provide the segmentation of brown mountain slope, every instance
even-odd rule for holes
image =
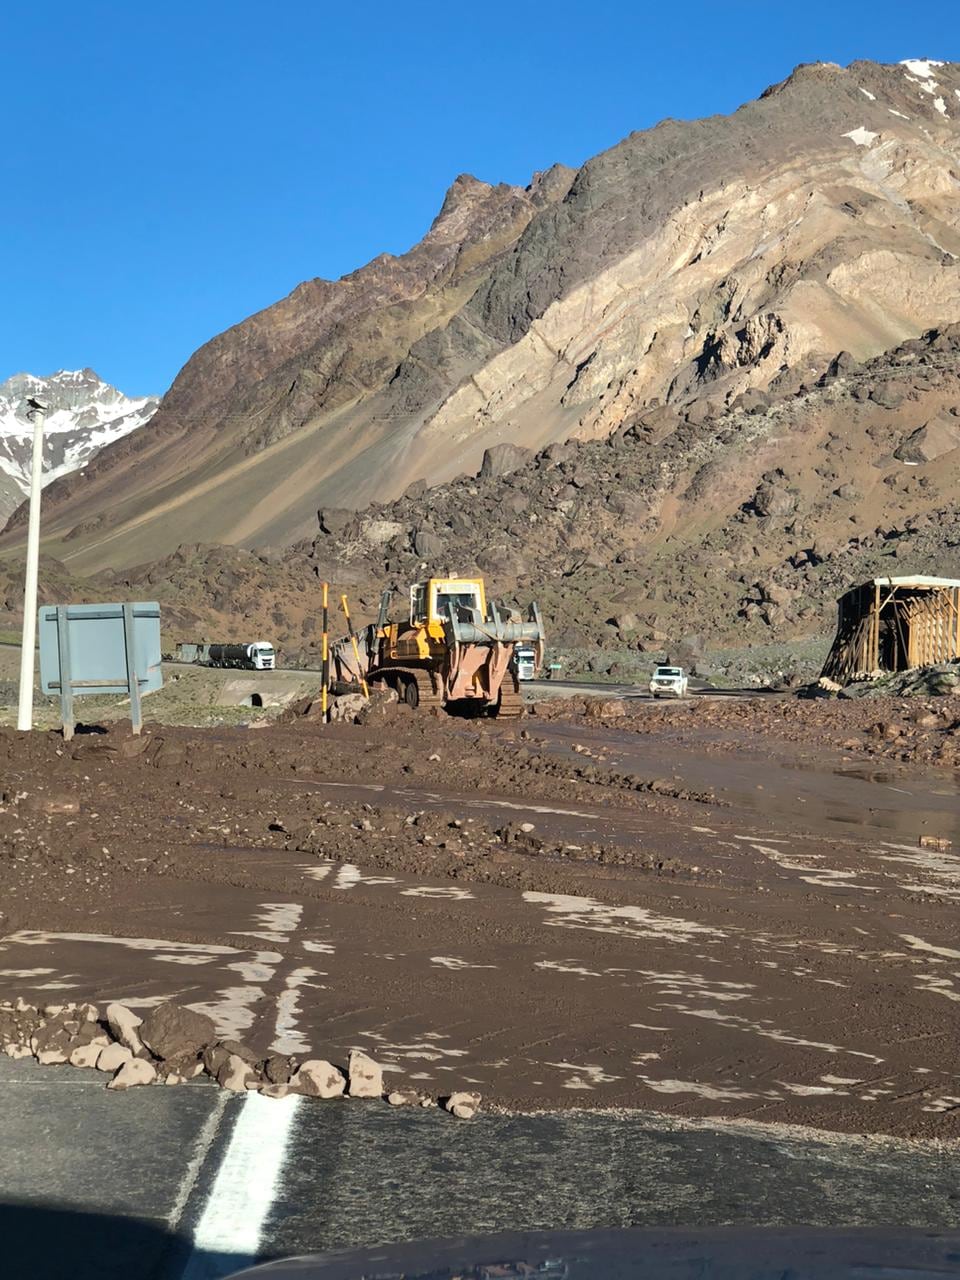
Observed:
[[[526,191],[503,184],[495,188],[464,175],[453,184],[427,237],[401,258],[384,255],[338,282],[310,281],[273,306],[227,331],[199,350],[176,379],[145,436],[130,439],[68,483],[50,486],[45,497],[45,527],[51,531],[66,523],[64,560],[90,560],[75,553],[89,541],[108,543],[102,563],[129,562],[135,549],[141,559],[212,531],[221,541],[241,541],[266,518],[257,514],[261,498],[278,515],[300,485],[307,493],[318,477],[337,469],[363,445],[363,431],[331,428],[346,409],[388,380],[416,337],[446,320],[471,294],[497,255],[513,242],[539,206],[562,195],[573,175],[559,167],[537,177]],[[23,525],[25,510],[11,524]]]
[[[486,446],[508,440],[533,447],[570,437],[601,438],[657,399],[685,405],[707,396],[717,406],[843,349],[865,359],[929,328],[960,317],[960,65],[808,66],[728,118],[663,123],[590,160],[575,176],[554,170],[527,191],[460,181],[426,240],[402,259],[379,260],[335,285],[316,281],[202,348],[180,374],[150,429],[129,444],[106,450],[80,481],[50,488],[46,525],[49,550],[77,569],[136,563],[190,540],[281,545],[309,532],[318,505],[353,506],[393,496],[421,476],[434,484],[475,469]]]
[[[441,572],[479,569],[502,595],[540,599],[554,649],[660,649],[692,632],[709,645],[754,645],[815,635],[833,626],[836,597],[851,584],[875,575],[930,573],[960,577],[960,329],[959,324],[908,341],[862,365],[846,352],[806,386],[746,392],[730,408],[711,415],[701,403],[683,414],[666,405],[649,411],[606,440],[554,444],[505,476],[481,475],[355,514],[331,514],[312,551],[318,576],[352,580],[358,594],[373,602],[380,584],[402,591],[428,568]],[[303,563],[302,549],[287,554],[288,565]]]

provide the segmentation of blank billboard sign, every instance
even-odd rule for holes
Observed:
[[[60,695],[65,737],[72,737],[74,725],[73,698],[86,695],[129,695],[134,732],[139,733],[142,722],[140,700],[142,694],[162,688],[159,603],[153,602],[47,605],[39,609],[39,636],[41,687],[44,693]]]

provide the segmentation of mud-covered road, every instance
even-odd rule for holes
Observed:
[[[433,1093],[473,1086],[491,1103],[513,1108],[616,1107],[800,1123],[849,1132],[955,1137],[960,1127],[960,1065],[956,1062],[960,953],[955,924],[960,873],[957,775],[929,762],[925,736],[949,734],[949,722],[904,731],[917,749],[878,759],[869,721],[892,711],[760,703],[645,709],[606,721],[563,708],[507,726],[417,717],[399,707],[358,726],[283,725],[204,731],[153,726],[137,741],[119,726],[63,743],[57,734],[0,734],[0,998],[121,1000],[138,1009],[171,998],[211,1013],[220,1029],[259,1050],[344,1060],[350,1047],[365,1047],[401,1080]]]

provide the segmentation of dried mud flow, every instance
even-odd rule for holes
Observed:
[[[150,724],[139,739],[123,726],[97,727],[66,744],[58,734],[0,732],[0,1000],[123,1002],[141,1014],[170,999],[212,1016],[219,1036],[241,1039],[258,1053],[345,1062],[351,1048],[364,1049],[385,1066],[389,1088],[476,1089],[488,1104],[517,1108],[621,1107],[804,1124],[840,1131],[954,1138],[960,1128],[960,1065],[957,1060],[960,954],[955,927],[960,857],[953,701],[943,697],[904,705],[778,701],[608,708],[586,719],[575,703],[504,725],[419,716],[393,705],[359,725],[281,724],[202,731]]]

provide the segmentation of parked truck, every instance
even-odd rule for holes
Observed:
[[[215,667],[262,670],[273,670],[277,664],[274,646],[270,642],[257,641],[245,644],[195,643],[177,643],[175,655],[175,661]]]

